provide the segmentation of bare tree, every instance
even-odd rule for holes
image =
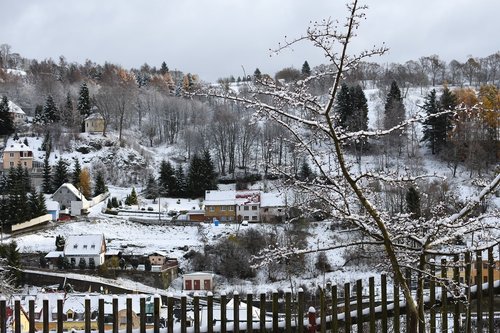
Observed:
[[[301,193],[312,202],[321,202],[335,218],[351,223],[369,239],[356,242],[381,247],[384,251],[389,268],[393,272],[395,283],[399,285],[406,301],[406,310],[410,318],[410,331],[414,332],[425,322],[423,302],[423,276],[431,277],[428,260],[430,255],[460,252],[453,244],[457,236],[466,237],[474,232],[481,232],[481,244],[474,243],[473,248],[499,241],[489,231],[495,228],[499,217],[499,212],[490,212],[466,218],[476,205],[497,189],[500,183],[500,174],[494,176],[493,180],[456,213],[445,217],[432,216],[427,219],[414,220],[406,213],[393,213],[384,208],[379,192],[371,190],[370,183],[375,180],[394,185],[415,181],[426,176],[410,177],[405,174],[381,174],[369,169],[358,172],[352,157],[346,154],[344,145],[358,138],[371,138],[397,132],[416,119],[406,120],[387,129],[373,132],[365,131],[346,133],[339,130],[335,124],[336,117],[334,108],[336,95],[344,76],[362,60],[368,57],[385,53],[387,49],[383,47],[363,51],[358,54],[349,54],[349,47],[361,20],[365,18],[365,7],[355,0],[347,5],[348,15],[345,22],[323,20],[310,27],[305,36],[286,42],[276,50],[280,51],[300,42],[309,41],[323,53],[330,64],[327,70],[334,72],[328,96],[320,98],[311,94],[309,88],[314,81],[332,73],[316,73],[300,83],[291,91],[278,86],[271,80],[267,80],[256,86],[253,94],[246,98],[231,94],[222,95],[208,91],[208,94],[244,103],[256,110],[256,115],[267,121],[271,120],[287,129],[293,138],[295,146],[309,156],[317,172],[317,176],[314,180],[298,181],[284,168],[273,169],[284,175],[295,192]],[[260,264],[271,263],[280,258],[297,254],[299,250],[278,248],[266,251],[256,259]],[[407,268],[419,273],[417,295],[413,295],[403,273]],[[333,150],[335,167],[331,173],[327,161],[327,146]],[[325,250],[349,246],[355,244],[332,244],[323,248]],[[444,282],[436,276],[431,278]],[[396,197],[400,203],[402,195]],[[265,103],[261,96],[266,96]]]

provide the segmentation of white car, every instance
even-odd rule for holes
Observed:
[[[241,226],[248,226],[248,220],[244,220],[241,222]]]

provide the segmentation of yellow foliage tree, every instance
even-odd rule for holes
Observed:
[[[80,174],[80,190],[83,195],[87,198],[91,198],[91,183],[90,174],[88,168],[84,167]]]

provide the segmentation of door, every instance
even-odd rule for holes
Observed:
[[[194,290],[200,290],[200,280],[195,280],[193,281],[194,283]]]
[[[192,290],[192,281],[190,280],[186,280],[185,283],[185,290]]]
[[[204,290],[211,290],[211,285],[210,280],[204,280]]]

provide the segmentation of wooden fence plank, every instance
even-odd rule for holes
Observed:
[[[447,307],[447,289],[445,284],[441,282],[441,331],[444,332],[448,332]],[[448,270],[446,259],[442,257],[441,262],[441,278],[444,282],[447,278],[447,268]]]
[[[472,328],[471,321],[471,307],[470,303],[471,299],[471,293],[470,289],[471,285],[471,254],[468,250],[465,254],[465,271],[464,282],[466,285],[467,290],[466,291],[466,297],[468,302],[469,302],[466,309],[465,318],[465,332],[470,333]]]
[[[297,324],[298,330],[300,333],[303,329],[304,319],[305,306],[304,299],[304,292],[302,288],[299,288],[297,298],[298,298],[297,317]]]
[[[194,329],[195,333],[200,333],[200,303],[199,305],[200,298],[198,293],[197,292],[194,294],[193,301],[194,323]]]
[[[400,332],[400,308],[399,304],[400,300],[399,295],[399,286],[395,279],[393,279],[393,309],[394,307],[393,314],[394,314],[393,319],[393,331],[396,332]]]
[[[370,325],[369,323],[370,329],[370,333],[375,333],[376,324],[375,315],[375,281],[374,277],[370,277],[369,280],[369,313]]]
[[[235,333],[239,333],[239,293],[236,291],[234,291],[233,294],[233,319],[234,325],[233,332]]]
[[[430,270],[429,289],[430,297],[429,306],[430,310],[429,329],[429,333],[436,333],[436,312],[435,308],[436,302],[436,289],[435,291],[436,282],[434,277],[435,275],[435,267],[436,267],[434,258],[433,257],[430,261]]]
[[[290,333],[292,332],[292,308],[291,299],[292,295],[290,289],[285,290],[285,332]]]
[[[0,333],[6,333],[7,329],[6,324],[6,310],[7,306],[6,303],[6,299],[4,295],[0,295]]]
[[[363,296],[362,281],[363,280],[359,279],[356,282],[356,314],[357,332],[359,333],[363,333]]]
[[[476,279],[477,295],[476,299],[477,305],[477,332],[481,332],[483,328],[482,307],[482,293],[483,295],[482,288],[483,266],[482,255],[482,251],[476,251]]]
[[[213,333],[213,296],[212,292],[208,292],[207,295],[207,329],[208,333]],[[172,332],[174,331],[169,331]]]
[[[220,319],[221,329],[221,333],[226,333],[227,331],[227,325],[226,327],[227,321],[227,296],[225,292],[221,292],[220,301],[220,313],[221,317]]]
[[[85,322],[85,333],[90,333],[91,331],[91,303],[90,296],[86,295],[88,296],[85,296],[85,306],[84,304],[85,310],[85,316],[84,314]],[[131,332],[126,332],[129,333]]]
[[[272,294],[272,320],[273,332],[278,332],[278,328],[279,326],[278,324],[279,320],[279,316],[278,291],[276,290],[274,290]]]
[[[105,305],[103,296],[102,295],[99,297],[98,304],[98,332],[100,333],[104,333],[105,329],[104,324],[104,305]]]
[[[14,326],[15,324],[14,331],[16,333],[21,333],[21,309],[20,300],[17,296],[14,300]],[[43,330],[44,328],[44,333],[46,332],[48,333],[48,311],[49,313],[48,299],[44,299],[43,302],[43,313],[44,325]]]
[[[338,294],[337,285],[333,285],[331,290],[332,298],[332,332],[338,332]]]
[[[186,333],[187,327],[187,297],[186,295],[182,295],[181,298],[181,317],[180,321],[181,325],[181,333]]]
[[[326,333],[326,308],[325,290],[324,288],[320,288],[320,332],[322,333]]]
[[[387,275],[382,273],[381,278],[381,324],[382,332],[387,333],[388,331],[388,321],[387,300]]]
[[[453,316],[454,324],[454,331],[455,333],[459,333],[460,331],[460,304],[461,303],[456,300],[455,300]],[[454,263],[453,272],[453,280],[456,285],[457,289],[460,282],[459,277],[459,266],[460,264],[459,260],[459,256],[460,255],[456,254],[453,259]]]
[[[344,286],[344,312],[345,316],[344,319],[344,323],[345,333],[351,332],[351,326],[350,305],[350,283],[345,283]]]
[[[140,297],[139,301],[140,311],[139,315],[140,317],[140,333],[146,333],[146,301],[145,297]]]
[[[259,325],[260,329],[260,332],[265,332],[265,322],[266,304],[266,297],[265,293],[261,293],[260,296],[259,309],[260,307],[260,321]]]
[[[488,309],[489,307],[488,316],[488,324],[489,332],[494,332],[494,312],[495,308],[494,299],[494,277],[495,263],[493,253],[493,246],[488,249]]]
[[[172,294],[168,294],[167,297],[167,332],[169,333],[173,333],[174,315],[173,317],[174,307],[174,298]],[[207,295],[207,303],[208,301],[209,305],[212,298],[210,291]],[[211,312],[212,306],[209,306],[209,316]],[[213,318],[209,317],[209,323],[211,323],[212,319]],[[209,330],[211,326],[213,325],[209,325]]]
[[[247,296],[246,300],[247,304],[247,333],[253,333],[253,315],[252,311],[253,301],[253,295],[251,291],[249,291],[248,293],[247,291]]]

